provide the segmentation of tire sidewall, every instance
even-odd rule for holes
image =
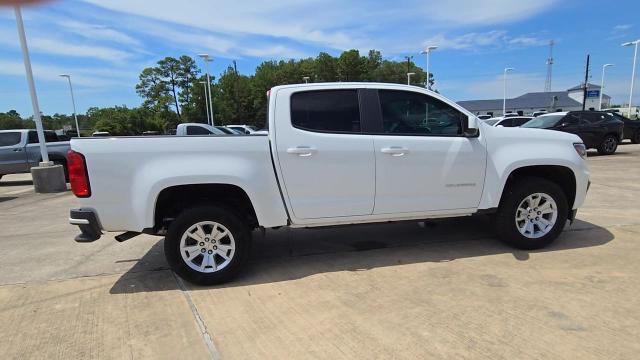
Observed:
[[[555,240],[563,229],[566,223],[568,212],[568,207],[566,197],[561,188],[556,184],[545,179],[532,177],[528,177],[522,179],[516,184],[509,189],[496,217],[496,229],[500,238],[504,241],[511,245],[521,249],[538,249],[546,246]],[[521,234],[516,226],[515,219],[517,209],[521,202],[528,196],[535,193],[544,193],[552,197],[556,203],[558,212],[556,222],[550,232],[539,238],[531,239]]]
[[[609,155],[613,154],[616,152],[618,145],[618,141],[615,135],[608,135],[606,136],[605,136],[598,150],[600,154]],[[613,150],[609,151],[605,148],[605,145],[608,139],[612,138],[615,143],[615,148],[614,146]]]
[[[180,276],[190,282],[201,285],[212,285],[228,281],[238,274],[246,261],[250,250],[251,236],[247,228],[235,213],[225,208],[213,206],[202,206],[183,211],[169,227],[164,244],[165,256],[172,270]],[[180,250],[180,241],[185,231],[193,225],[202,221],[213,221],[222,224],[232,233],[236,247],[231,261],[224,269],[211,273],[201,273],[189,267],[182,258]]]

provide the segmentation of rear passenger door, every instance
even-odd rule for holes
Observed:
[[[601,142],[605,132],[606,128],[602,123],[604,119],[604,114],[600,113],[592,112],[586,112],[580,113],[580,117],[581,123],[580,128],[580,132],[579,136],[584,140],[586,147],[597,147]]]
[[[470,138],[463,136],[463,122],[466,121],[467,115],[448,104],[434,97],[418,92],[395,90],[378,90],[381,126],[374,140],[376,163],[376,190],[374,214],[384,214],[415,213],[474,208],[478,206],[483,187],[486,163],[486,151],[482,137]]]
[[[27,166],[25,150],[23,145],[21,132],[17,131],[13,132],[0,132],[0,175],[25,172],[29,170],[29,167]]]
[[[322,90],[308,90],[282,89],[277,94],[275,144],[285,192],[296,219],[311,219],[366,215],[370,215],[373,210],[375,185],[375,162],[372,136],[363,134],[358,89]]]

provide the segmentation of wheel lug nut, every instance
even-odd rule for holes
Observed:
[[[538,215],[541,215],[541,212],[537,212]]]
[[[210,250],[209,249],[208,254],[212,254],[213,252],[214,251]]]
[[[201,249],[201,251],[202,253],[206,252],[206,249],[202,248],[204,249]]]
[[[204,246],[204,242],[200,242],[199,246],[200,244],[200,246]]]

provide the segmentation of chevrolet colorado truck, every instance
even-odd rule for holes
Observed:
[[[0,130],[0,179],[4,175],[19,173],[28,173],[32,167],[37,166],[42,160],[36,130],[20,129],[15,130]],[[70,147],[69,141],[60,139],[54,131],[44,131],[46,145],[50,160],[57,164],[63,165],[66,174],[66,155]]]
[[[584,202],[589,182],[585,146],[577,135],[537,129],[490,127],[455,103],[431,91],[414,86],[368,83],[324,83],[277,86],[268,92],[268,133],[243,136],[185,136],[97,138],[77,138],[72,140],[68,159],[71,187],[81,207],[70,211],[70,223],[79,226],[81,233],[75,239],[80,242],[96,241],[106,231],[125,231],[115,239],[123,241],[141,233],[165,236],[164,248],[167,261],[175,272],[189,281],[201,284],[214,284],[230,280],[245,264],[249,250],[252,230],[258,228],[335,226],[340,225],[491,214],[498,237],[518,248],[535,249],[552,243]]]

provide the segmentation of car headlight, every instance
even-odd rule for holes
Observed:
[[[573,144],[574,148],[578,154],[578,155],[584,159],[588,158],[587,157],[587,155],[586,146],[582,143],[575,143]]]

